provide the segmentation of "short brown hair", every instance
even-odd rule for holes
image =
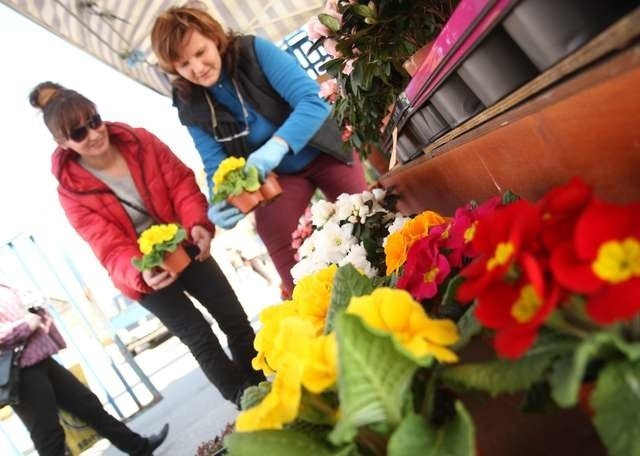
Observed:
[[[90,117],[97,113],[96,106],[93,102],[76,91],[68,89],[56,83],[50,81],[46,81],[39,84],[32,90],[29,96],[29,100],[31,105],[42,110],[44,123],[55,138],[67,138],[71,130]]]
[[[180,56],[180,51],[185,39],[192,31],[196,31],[215,42],[223,60],[233,34],[225,32],[221,24],[205,11],[199,8],[182,6],[184,7],[172,7],[157,17],[152,28],[151,37],[152,48],[162,69],[168,73],[175,75],[177,73],[173,64]]]

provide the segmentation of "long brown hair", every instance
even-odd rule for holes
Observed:
[[[182,96],[190,92],[191,83],[179,76],[173,63],[179,59],[181,50],[186,38],[195,30],[205,37],[214,41],[221,56],[223,68],[228,74],[233,74],[237,52],[235,44],[235,34],[231,31],[225,32],[221,24],[204,10],[196,7],[184,6],[180,7],[173,7],[160,14],[155,21],[151,33],[151,42],[153,51],[157,58],[160,68],[175,77],[172,82]]]
[[[34,107],[41,109],[43,116],[44,123],[55,138],[68,138],[70,130],[93,115],[97,112],[95,104],[90,100],[81,94],[73,90],[68,89],[59,84],[50,81],[46,81],[39,84],[30,92],[29,97],[30,104]]]

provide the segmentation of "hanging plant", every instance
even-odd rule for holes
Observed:
[[[345,0],[328,0],[323,12],[309,22],[307,27],[310,38],[315,41],[312,50],[322,45],[333,58],[323,65],[323,69],[336,80],[338,92],[333,105],[333,114],[340,126],[351,134],[342,136],[347,147],[357,149],[365,159],[373,148],[379,146],[382,122],[388,111],[411,78],[402,65],[406,60],[429,41],[436,37],[455,7],[456,0],[432,0],[426,1],[404,0],[349,1]]]

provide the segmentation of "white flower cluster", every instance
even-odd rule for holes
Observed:
[[[314,203],[311,208],[314,231],[303,243],[298,250],[299,262],[292,268],[291,273],[295,283],[301,278],[313,273],[331,264],[342,266],[349,263],[369,277],[377,275],[378,271],[367,258],[367,253],[363,243],[363,239],[359,239],[355,233],[360,232],[356,228],[365,224],[372,215],[383,213],[383,223],[388,226],[395,220],[396,214],[390,212],[381,205],[386,193],[381,188],[356,194],[341,194],[334,204],[324,200]]]

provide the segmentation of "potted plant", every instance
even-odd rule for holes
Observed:
[[[260,182],[258,170],[254,167],[247,167],[245,159],[241,157],[227,157],[220,164],[212,178],[214,185],[212,202],[215,203],[226,200],[244,213],[248,213],[264,202],[268,202],[281,194],[282,190],[278,182],[275,173],[269,173],[266,177],[264,183]]]
[[[299,278],[291,298],[260,313],[262,327],[256,337],[254,366],[269,375],[271,380],[245,390],[235,432],[224,439],[232,455],[294,454],[302,448],[314,455],[349,454],[393,455],[420,454],[603,454],[604,446],[611,455],[638,454],[640,359],[640,272],[640,223],[638,203],[617,206],[598,201],[585,184],[576,180],[552,190],[537,203],[520,200],[510,193],[458,209],[451,219],[428,210],[411,218],[396,218],[385,238],[367,238],[384,251],[386,268],[368,276],[361,264],[325,265]],[[367,219],[368,210],[359,213],[321,201],[312,206],[314,228],[331,229],[331,219],[345,220],[345,232]],[[593,427],[577,405],[582,399],[591,409]]]
[[[181,244],[186,237],[186,233],[184,229],[177,224],[154,224],[140,234],[137,242],[142,256],[141,258],[133,258],[132,263],[138,270],[142,271],[160,267],[166,270],[173,275],[178,275],[187,267],[191,260],[184,248]]]
[[[328,74],[334,78],[339,89],[333,105],[333,115],[342,129],[350,128],[352,132],[345,143],[350,149],[355,148],[365,158],[372,152],[378,150],[383,119],[411,77],[403,67],[404,62],[429,41],[436,37],[458,2],[451,0],[411,1],[395,0],[350,1],[344,0],[328,0],[324,12],[311,20],[308,25],[310,39],[315,40],[312,50],[321,44],[333,58],[323,65]]]

